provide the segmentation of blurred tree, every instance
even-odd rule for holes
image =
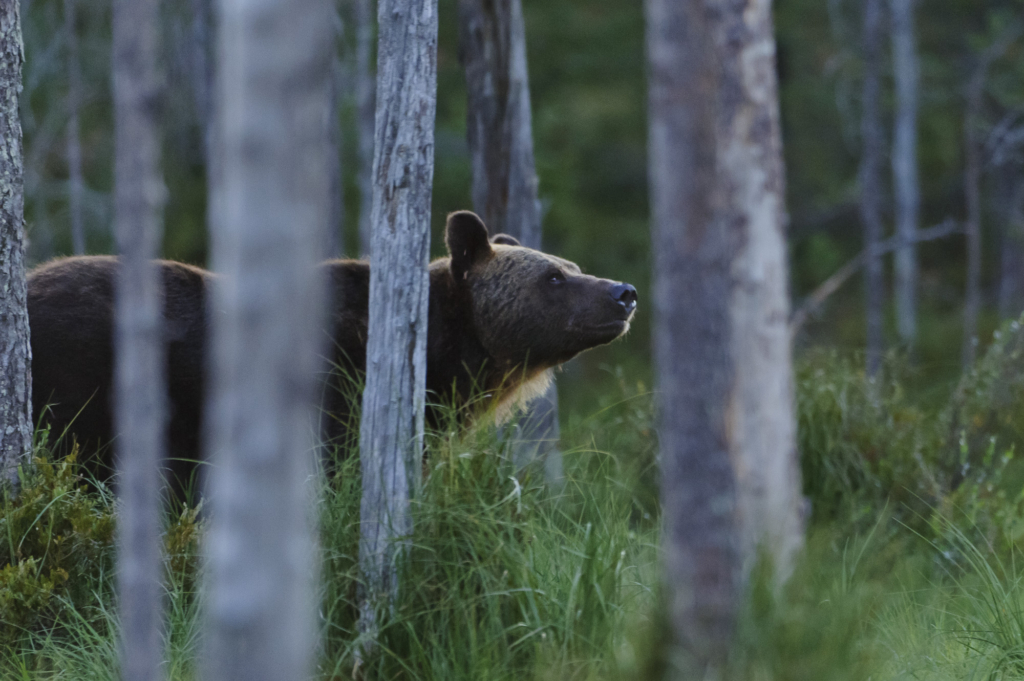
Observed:
[[[163,679],[162,660],[163,596],[161,472],[166,454],[166,350],[164,340],[162,283],[156,262],[162,238],[165,191],[160,171],[161,117],[164,92],[158,68],[159,0],[115,0],[113,15],[113,85],[115,116],[115,231],[121,261],[116,284],[115,345],[115,446],[119,494],[123,509],[118,521],[118,599],[121,628],[121,678],[134,681]]]
[[[86,249],[84,228],[83,201],[84,186],[80,137],[79,112],[82,98],[81,69],[77,31],[77,21],[76,0],[64,0],[64,25],[67,47],[68,90],[67,101],[68,113],[67,134],[67,157],[69,180],[69,206],[73,252],[78,255],[84,254]]]
[[[24,184],[21,125],[19,118],[19,98],[22,88],[22,68],[24,57],[19,0],[1,0],[0,5],[0,288],[4,293],[0,298],[0,354],[4,358],[0,375],[0,477],[16,485],[18,480],[17,467],[30,456],[33,428],[31,409],[31,355],[25,271]]]
[[[217,77],[210,212],[212,262],[221,277],[212,291],[212,331],[206,447],[211,465],[209,496],[212,506],[205,546],[208,557],[204,678],[220,680],[309,679],[316,645],[315,592],[312,581],[316,566],[312,529],[313,506],[309,486],[315,458],[314,427],[317,376],[321,369],[325,287],[319,267],[329,212],[328,159],[329,82],[333,49],[332,14],[328,0],[276,0],[254,3],[224,0],[218,5]]]
[[[883,329],[884,284],[882,259],[877,251],[883,235],[881,210],[882,194],[881,169],[883,146],[880,100],[880,73],[881,69],[880,48],[882,28],[882,0],[865,0],[863,4],[863,30],[862,43],[864,70],[863,79],[861,129],[860,213],[864,234],[864,247],[868,254],[865,270],[865,303],[867,328],[866,369],[869,377],[875,377],[880,369],[884,344]]]
[[[730,644],[745,575],[762,551],[772,560],[778,578],[787,578],[802,540],[801,498],[795,436],[789,326],[788,273],[784,235],[784,183],[770,2],[759,0],[734,3],[725,11],[713,0],[685,3],[651,0],[647,4],[650,99],[650,172],[652,196],[655,309],[655,367],[660,405],[662,498],[668,607],[676,642],[682,645],[696,679],[725,660]]]
[[[896,99],[892,160],[896,207],[896,232],[905,243],[895,253],[895,290],[897,325],[900,337],[904,344],[912,348],[916,339],[918,273],[917,248],[913,241],[918,228],[920,208],[920,195],[917,157],[919,68],[917,55],[914,20],[914,7],[917,0],[890,0],[890,18]]]
[[[472,194],[474,209],[480,214],[491,233],[506,233],[517,239],[523,246],[540,250],[542,246],[541,210],[534,156],[525,31],[520,0],[459,0],[460,58],[465,70],[467,85],[467,137],[473,172]],[[559,430],[556,385],[552,382],[545,394],[533,402],[517,425],[515,456],[520,465],[542,456],[550,480],[561,479],[561,460],[558,448]]]
[[[430,220],[437,82],[438,0],[379,0],[378,5],[378,75],[374,156],[371,263],[365,388],[363,393],[360,444],[362,479],[359,558],[362,580],[359,628],[367,637],[367,646],[375,645],[379,614],[387,608],[397,587],[396,563],[402,550],[398,539],[409,535],[411,528],[410,501],[422,473],[425,398]]]
[[[375,109],[375,90],[376,86],[373,68],[372,52],[374,35],[373,0],[354,0],[354,19],[356,35],[355,58],[356,117],[359,159],[358,180],[360,195],[359,220],[359,254],[369,257],[372,234],[373,178]]]

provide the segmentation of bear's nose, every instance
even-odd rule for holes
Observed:
[[[632,311],[636,307],[637,301],[637,295],[635,287],[626,283],[619,283],[611,288],[609,292],[612,297],[620,305],[628,311]]]

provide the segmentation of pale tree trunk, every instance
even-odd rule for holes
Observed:
[[[460,57],[466,73],[468,99],[467,114],[467,133],[473,171],[473,205],[492,233],[506,233],[518,239],[523,246],[540,250],[541,246],[541,211],[534,159],[524,20],[520,0],[460,0]],[[552,382],[546,394],[534,401],[520,422],[514,456],[521,465],[539,456],[543,457],[550,477],[561,477],[561,458],[557,447],[559,435],[556,385]]]
[[[371,247],[374,174],[373,170],[374,154],[376,98],[376,81],[373,69],[372,53],[374,33],[373,0],[354,0],[354,18],[356,37],[355,81],[356,95],[356,117],[359,161],[358,180],[360,195],[360,204],[358,228],[359,238],[359,254],[369,256]]]
[[[728,651],[745,576],[761,550],[773,560],[777,576],[784,580],[802,543],[801,497],[795,439],[784,223],[784,186],[770,2],[750,0],[722,9],[715,0],[678,3],[671,0],[647,0],[647,23],[650,90],[650,174],[652,191],[655,312],[654,349],[658,382],[666,579],[674,638],[691,664],[716,666]]]
[[[0,476],[16,486],[18,479],[17,466],[28,460],[31,450],[33,429],[31,407],[31,355],[25,271],[24,178],[21,126],[19,116],[19,98],[22,88],[22,68],[24,60],[19,0],[0,0],[0,291],[5,292],[0,297]]]
[[[79,114],[82,98],[81,72],[76,20],[76,0],[64,0],[64,25],[67,43],[68,76],[69,80],[68,95],[67,159],[69,172],[69,207],[73,252],[78,255],[85,253],[86,246],[85,241],[83,205],[84,186],[79,124]]]
[[[881,172],[883,145],[880,103],[880,47],[882,28],[882,0],[865,0],[863,4],[863,77],[861,129],[862,153],[860,169],[860,194],[859,205],[864,237],[864,248],[870,253],[865,266],[866,353],[866,371],[869,378],[875,378],[880,370],[883,351],[883,316],[884,294],[883,263],[876,250],[883,236],[881,208],[882,188]]]
[[[212,72],[210,55],[211,49],[211,11],[210,0],[191,0],[190,5],[192,16],[190,35],[191,48],[190,52],[191,62],[190,74],[196,118],[202,134],[204,163],[209,174],[211,142],[211,104]]]
[[[162,678],[162,628],[163,622],[161,536],[161,475],[166,445],[165,348],[163,338],[162,281],[155,260],[160,250],[165,192],[160,170],[160,118],[164,98],[157,69],[159,0],[116,0],[113,7],[113,85],[115,128],[115,234],[121,259],[116,289],[115,370],[115,424],[119,436],[115,441],[120,509],[118,520],[118,586],[121,627],[121,678],[146,681]]]
[[[914,239],[918,228],[920,207],[920,196],[917,161],[917,102],[919,83],[919,74],[914,25],[914,8],[916,0],[889,0],[896,97],[896,106],[892,158],[896,215],[896,232],[905,243],[895,253],[895,299],[898,332],[903,343],[912,349],[916,340],[917,294],[918,273],[917,248]]]
[[[999,166],[1000,173],[998,191],[1001,198],[1001,219],[1002,225],[1000,263],[999,308],[1001,318],[1015,318],[1024,313],[1024,175],[1019,168],[1008,165]]]
[[[318,267],[329,213],[328,158],[329,81],[333,46],[332,13],[328,0],[268,0],[257,3],[221,0],[217,17],[217,78],[214,94],[214,153],[210,209],[212,264],[220,277],[212,287],[210,381],[206,441],[211,468],[209,485],[210,525],[205,544],[208,559],[204,677],[216,681],[238,680],[309,679],[316,641],[314,576],[316,572],[311,475],[315,468],[315,397],[322,352],[325,285]]]
[[[375,639],[380,615],[397,590],[396,562],[400,559],[402,539],[411,533],[410,499],[419,484],[423,446],[428,298],[428,265],[437,77],[437,0],[380,0],[378,7],[379,44],[372,222],[372,235],[366,382],[363,395],[360,446],[362,476],[361,527],[359,558],[363,578],[359,626],[371,642]]]
[[[328,178],[330,194],[328,225],[325,235],[324,256],[328,258],[339,258],[344,250],[344,190],[342,161],[343,147],[343,138],[341,133],[340,106],[342,99],[344,77],[342,61],[338,55],[337,41],[333,42],[329,90],[328,139],[329,148],[328,161]],[[344,36],[341,16],[334,6],[334,32],[337,39]]]

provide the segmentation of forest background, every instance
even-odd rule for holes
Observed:
[[[610,0],[524,1],[537,168],[540,179],[545,249],[579,263],[588,272],[636,284],[641,302],[633,333],[623,342],[592,352],[568,365],[559,381],[563,418],[594,412],[599,395],[618,381],[612,366],[633,381],[650,386],[650,263],[646,145],[646,84],[642,3]],[[851,0],[780,0],[775,5],[794,305],[863,248],[858,214],[861,74],[861,7]],[[920,227],[964,217],[965,85],[980,52],[1024,12],[1021,1],[929,0],[917,3],[916,26],[921,67],[918,151],[922,198]],[[69,113],[68,25],[61,0],[23,2],[26,61],[22,107],[26,155],[26,209],[30,264],[72,252],[67,132]],[[164,49],[170,101],[165,122],[164,176],[168,187],[164,257],[201,265],[206,263],[204,137],[197,85],[206,62],[196,60],[196,40],[209,40],[193,20],[202,1],[165,3]],[[84,186],[82,216],[88,253],[112,252],[112,116],[110,86],[110,3],[91,1],[78,7],[75,30],[81,75],[79,118]],[[911,386],[925,399],[943,400],[959,375],[965,276],[964,237],[957,235],[920,245],[919,330]],[[470,207],[471,168],[466,139],[466,86],[459,58],[456,0],[441,0],[432,250],[441,256],[443,220],[448,211]],[[339,253],[358,257],[358,142],[355,119],[354,24],[349,3],[338,4],[339,159],[343,182]],[[1014,183],[1020,183],[1020,163],[996,164],[984,161],[982,308],[978,338],[984,344],[999,321],[1001,277],[1016,275],[1000,267]],[[824,345],[849,350],[864,347],[863,287],[856,277],[839,290],[799,336],[797,348]],[[1019,119],[1024,101],[1024,47],[1019,41],[989,68],[982,114],[983,136]],[[884,41],[883,106],[887,142],[891,139],[893,96],[888,40]],[[886,162],[883,201],[887,233],[892,234],[891,172]],[[897,347],[892,313],[886,315],[887,348]],[[1001,301],[1005,316],[1021,312],[1024,303]]]

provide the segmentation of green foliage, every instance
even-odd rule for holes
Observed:
[[[96,606],[100,577],[111,570],[114,521],[113,503],[109,497],[88,490],[78,471],[75,451],[63,460],[51,461],[43,454],[35,459],[35,466],[24,467],[20,493],[13,497],[5,493],[0,514],[0,581],[0,643],[9,644],[27,632],[44,630],[57,624],[69,610],[86,610]]]

